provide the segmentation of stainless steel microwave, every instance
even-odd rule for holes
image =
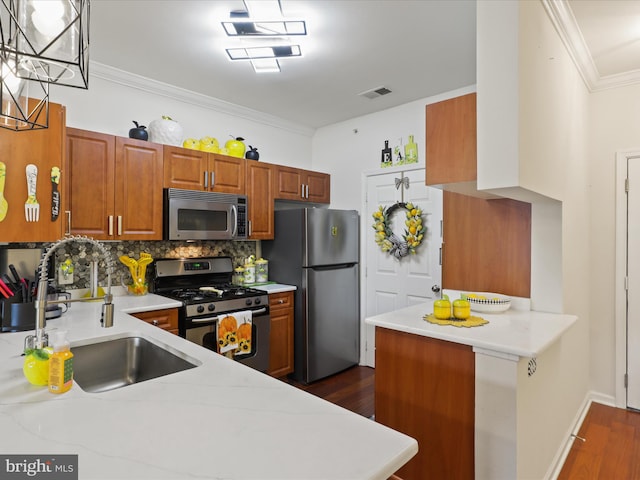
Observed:
[[[247,239],[247,200],[246,196],[230,194],[170,188],[164,190],[164,220],[163,227],[165,240],[242,240]]]

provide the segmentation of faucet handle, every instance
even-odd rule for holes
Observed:
[[[35,350],[37,347],[37,337],[34,335],[29,335],[25,338],[24,347],[24,351],[31,350]],[[41,348],[47,347],[49,345],[48,340],[48,334],[45,332],[43,332],[42,337],[42,344]]]

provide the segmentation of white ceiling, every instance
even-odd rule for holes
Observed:
[[[304,57],[281,60],[281,73],[256,74],[249,63],[229,61],[223,48],[235,45],[223,32],[220,21],[228,18],[229,11],[244,8],[242,0],[136,0],[93,0],[91,4],[91,60],[98,63],[278,117],[309,128],[316,128],[438,94],[475,83],[476,0],[280,0],[285,17],[302,17],[307,21],[308,37],[300,41]],[[565,32],[564,38],[575,50],[576,63],[590,71],[582,75],[593,90],[601,79],[639,68],[640,1],[542,0],[543,4]],[[389,88],[393,93],[370,100],[357,94],[382,86]]]

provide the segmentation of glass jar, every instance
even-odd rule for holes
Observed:
[[[268,283],[268,261],[262,258],[255,261],[256,267],[256,283]]]
[[[253,284],[257,281],[256,280],[255,276],[256,270],[255,264],[246,264],[244,267],[244,278],[243,283],[246,285]]]
[[[244,277],[245,269],[241,266],[239,266],[234,269],[233,282],[234,285],[240,286],[244,284]]]

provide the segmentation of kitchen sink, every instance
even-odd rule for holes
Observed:
[[[170,347],[159,344],[140,336],[128,336],[77,346],[72,346],[71,350],[74,355],[74,381],[85,391],[95,393],[108,391],[197,367],[201,363]]]

